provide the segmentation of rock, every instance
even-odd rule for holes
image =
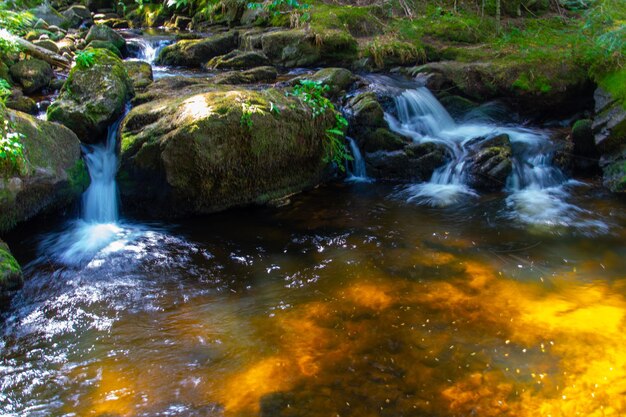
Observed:
[[[37,59],[30,59],[18,62],[10,67],[10,73],[13,80],[21,85],[24,92],[27,94],[38,92],[49,85],[53,75],[52,67],[47,62]]]
[[[95,63],[91,68],[85,69],[73,68],[68,77],[57,100],[47,110],[48,120],[59,122],[73,130],[84,143],[97,143],[105,137],[109,125],[121,116],[124,111],[126,103],[133,95],[133,89],[132,82],[121,60],[112,53],[105,49],[90,49],[94,54]]]
[[[132,81],[134,89],[137,90],[143,89],[149,85],[153,82],[153,73],[151,65],[147,62],[141,61],[124,61],[124,66],[126,69],[128,74]]]
[[[99,11],[106,9],[113,10],[115,7],[115,3],[117,3],[113,0],[88,0],[87,2],[87,6],[89,10],[94,12]]]
[[[160,53],[156,61],[157,64],[164,65],[194,67],[200,67],[213,58],[217,56],[224,55],[236,48],[238,43],[238,31],[231,31],[221,34],[215,35],[209,38],[178,41],[174,44],[166,46]]]
[[[131,206],[154,215],[169,217],[216,212],[230,207],[266,203],[316,185],[324,178],[327,165],[324,161],[326,137],[325,131],[335,124],[335,115],[330,112],[313,119],[311,110],[292,97],[286,97],[283,90],[268,89],[261,91],[241,90],[210,85],[195,84],[183,79],[165,82],[157,82],[148,88],[158,90],[155,100],[133,108],[123,122],[121,146],[119,184],[125,208]],[[271,102],[281,113],[271,111]],[[248,115],[249,124],[244,121],[244,113]],[[180,86],[174,92],[171,86]]]
[[[254,51],[246,51],[234,50],[227,54],[212,58],[206,65],[207,68],[212,69],[236,69],[240,70],[264,66],[269,66],[270,62],[268,58],[263,53]]]
[[[57,48],[59,53],[61,54],[66,53],[70,54],[74,52],[76,49],[75,41],[73,39],[66,37],[56,43]]]
[[[113,53],[120,58],[122,58],[122,56],[121,52],[113,43],[106,41],[96,40],[92,40],[87,46],[87,48],[100,49],[106,49]]]
[[[79,5],[73,5],[66,10],[62,12],[62,14],[66,20],[66,27],[73,28],[78,28],[84,25],[89,25],[93,24],[93,20],[90,11],[85,6]]]
[[[18,169],[11,165],[0,165],[0,232],[9,230],[19,222],[25,221],[43,212],[66,206],[77,198],[84,189],[89,178],[81,158],[80,143],[76,135],[66,127],[50,122],[40,120],[24,113],[9,110],[7,114],[14,123],[16,131],[24,135],[20,138],[25,159],[21,162]]]
[[[66,23],[66,18],[56,10],[49,5],[51,4],[45,2],[40,5],[30,10],[34,17],[45,22],[47,25],[64,26]]]
[[[349,90],[352,85],[356,82],[357,78],[352,72],[344,68],[325,68],[318,71],[311,76],[299,77],[293,80],[294,82],[300,79],[306,78],[315,81],[328,85],[330,87],[329,94],[331,97],[338,98],[343,93]]]
[[[50,40],[39,40],[34,42],[35,45],[39,46],[55,53],[59,53],[59,49],[56,43]]]
[[[596,114],[592,125],[592,129],[595,137],[595,143],[600,154],[600,164],[603,174],[603,184],[613,192],[626,192],[626,100],[620,92],[626,80],[626,70],[620,70],[603,77],[599,82],[599,86],[595,92],[594,97],[596,105],[595,110]]]
[[[19,111],[30,114],[34,114],[37,110],[37,106],[34,100],[28,97],[24,96],[21,90],[13,88],[10,95],[5,101],[6,107]]]
[[[33,27],[35,29],[40,29],[44,30],[48,29],[49,26],[47,22],[41,18],[37,20]]]
[[[229,84],[233,85],[240,84],[270,83],[276,80],[278,75],[277,71],[274,67],[268,66],[254,68],[246,71],[232,71],[220,74],[211,79],[212,82],[216,84]]]
[[[468,184],[473,188],[484,191],[497,191],[503,189],[506,184],[506,180],[512,171],[511,150],[510,137],[506,134],[500,134],[489,138],[477,138],[472,140],[468,143],[468,147],[474,151],[467,161],[468,167]]]
[[[460,117],[464,115],[470,111],[478,107],[478,104],[470,100],[460,96],[456,95],[447,95],[438,99],[440,102],[453,117]]]
[[[592,128],[592,121],[588,119],[577,120],[573,126],[570,137],[572,143],[573,165],[573,169],[576,174],[594,174],[598,169],[598,163],[599,155]]]
[[[384,180],[418,182],[427,181],[432,175],[435,170],[446,162],[447,153],[446,148],[442,145],[431,142],[417,144],[411,144],[407,146],[402,150],[391,152],[378,151],[378,152],[366,154],[365,157],[368,175],[374,178]]]
[[[115,29],[127,29],[133,27],[132,23],[129,20],[117,17],[113,18],[101,19],[95,20],[95,24],[106,26]]]
[[[109,42],[115,46],[120,52],[124,53],[126,49],[126,42],[124,38],[119,34],[112,29],[107,26],[99,25],[93,25],[90,29],[85,39],[86,42],[89,43],[93,41],[102,41]]]
[[[522,60],[508,60],[466,63],[457,61],[445,61],[431,63],[413,68],[410,72],[414,75],[422,74],[431,75],[427,81],[427,87],[438,93],[456,94],[478,102],[483,102],[495,99],[501,99],[515,111],[541,119],[565,116],[590,108],[591,102],[584,97],[590,97],[593,87],[584,68],[560,61],[546,59],[542,61],[530,63]]]
[[[357,57],[357,44],[355,39],[346,32],[330,30],[321,34],[316,34],[310,31],[298,29],[282,30],[269,32],[261,35],[261,47],[266,56],[275,64],[286,67],[301,67],[316,64],[327,63],[338,66],[349,66]]]
[[[17,290],[22,286],[23,282],[22,270],[19,264],[12,255],[7,244],[0,239],[0,311],[6,307],[7,301],[5,298],[7,292]]]

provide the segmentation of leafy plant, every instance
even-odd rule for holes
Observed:
[[[4,103],[4,102],[9,95],[10,97],[11,91],[11,86],[9,82],[3,78],[0,78],[0,102]]]
[[[10,121],[6,114],[5,102],[7,97],[11,94],[10,84],[4,79],[0,77],[0,172],[20,172],[25,165],[25,161],[23,153],[23,146],[20,141],[23,135],[15,130],[14,124]]]
[[[253,126],[252,115],[256,113],[265,114],[265,111],[257,104],[252,104],[241,100],[237,100],[241,102],[242,110],[242,114],[240,120],[240,125],[246,127],[250,130]]]
[[[88,51],[83,51],[76,54],[75,59],[77,69],[87,69],[92,67],[95,63],[95,56],[94,52]]]
[[[191,0],[167,0],[166,4],[168,8],[172,8],[173,7],[176,9],[181,9],[191,5]]]
[[[302,23],[309,21],[311,17],[309,10],[311,6],[307,3],[302,2],[302,3],[297,0],[272,0],[259,3],[251,2],[246,5],[250,9],[265,10],[275,17],[282,15],[289,15],[290,21],[290,25],[293,27],[297,27]]]
[[[326,153],[323,161],[327,163],[333,162],[341,171],[345,171],[345,161],[349,161],[353,159],[346,148],[344,140],[345,135],[344,132],[348,125],[347,121],[335,108],[334,104],[323,94],[330,90],[329,86],[317,81],[309,80],[300,80],[291,92],[287,94],[298,98],[312,109],[312,117],[315,118],[325,113],[329,110],[335,113],[335,124],[332,128],[325,130],[327,141],[325,145]]]

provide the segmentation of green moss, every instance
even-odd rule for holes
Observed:
[[[375,6],[357,6],[345,5],[341,6],[321,3],[316,3],[311,10],[311,26],[314,30],[321,31],[328,29],[336,29],[345,30],[354,36],[374,36],[382,33],[384,28],[383,23],[377,16],[380,12],[380,8]]]
[[[22,282],[22,271],[20,266],[11,253],[7,245],[0,241],[0,292],[8,290],[18,289]]]
[[[622,160],[611,164],[604,168],[604,173],[605,185],[607,185],[611,191],[616,192],[626,192],[626,161]]]
[[[624,108],[626,109],[626,68],[621,70],[615,71],[602,76],[597,79],[598,83],[601,87],[612,95],[616,99],[621,101]]]
[[[68,180],[70,184],[71,189],[77,194],[81,193],[88,188],[91,180],[86,166],[83,160],[79,159],[72,167],[67,170],[68,176]]]
[[[524,72],[513,82],[512,87],[525,91],[530,92],[549,93],[552,89],[550,82],[546,76],[542,75],[534,76],[531,72],[531,74]]]
[[[417,65],[426,61],[426,54],[423,45],[419,44],[396,40],[392,38],[379,38],[367,44],[362,52],[363,56],[371,58],[375,66],[379,69],[405,65]]]

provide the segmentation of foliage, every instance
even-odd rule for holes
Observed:
[[[0,78],[0,172],[8,172],[9,174],[13,172],[20,172],[24,166],[25,162],[23,152],[23,146],[20,141],[23,135],[15,131],[15,127],[6,115],[5,100],[11,93],[10,84],[4,79]]]
[[[166,4],[168,8],[172,8],[173,7],[178,10],[178,9],[182,9],[186,7],[191,6],[191,0],[167,0]]]
[[[302,3],[297,0],[269,0],[262,3],[257,3],[251,2],[246,6],[250,9],[260,9],[265,10],[275,17],[282,15],[289,15],[290,21],[290,25],[293,27],[298,27],[302,23],[309,21],[311,17],[309,11],[310,5],[307,3]]]
[[[291,93],[287,94],[298,98],[305,104],[311,108],[313,119],[325,113],[329,110],[335,113],[335,124],[333,128],[326,130],[326,135],[327,141],[325,146],[326,152],[324,162],[328,163],[333,162],[340,170],[345,171],[344,162],[352,159],[345,145],[344,138],[344,132],[348,125],[347,121],[341,114],[337,112],[333,104],[324,94],[330,90],[329,86],[317,81],[309,80],[300,80]]]
[[[90,51],[82,51],[77,53],[75,57],[76,67],[81,70],[91,68],[95,63],[95,53]]]
[[[20,12],[3,9],[7,5],[0,2],[0,53],[5,55],[19,52],[21,47],[13,40],[13,36],[19,36],[25,34],[32,25],[33,21],[33,15],[27,12]]]
[[[260,114],[265,114],[265,112],[260,105],[256,104],[252,104],[248,102],[244,101],[238,99],[237,101],[240,101],[242,109],[242,114],[240,120],[240,125],[246,127],[250,130],[253,126],[252,115],[257,113]],[[270,111],[272,110],[270,107]]]

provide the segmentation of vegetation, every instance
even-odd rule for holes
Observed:
[[[87,69],[92,67],[95,63],[95,53],[92,51],[82,51],[77,53],[75,57],[76,67],[79,69]]]
[[[292,92],[286,94],[299,98],[302,102],[310,107],[312,111],[313,119],[329,111],[335,112],[335,126],[325,131],[327,136],[325,163],[333,162],[340,170],[344,171],[345,161],[353,160],[344,143],[345,131],[348,125],[347,121],[340,113],[336,112],[334,105],[324,94],[331,90],[329,86],[319,82],[305,79],[300,81],[293,89]]]
[[[23,146],[20,140],[24,136],[16,131],[14,125],[6,114],[5,102],[7,98],[11,93],[10,84],[4,79],[0,78],[0,173],[9,174],[22,171],[25,161],[23,151]]]

